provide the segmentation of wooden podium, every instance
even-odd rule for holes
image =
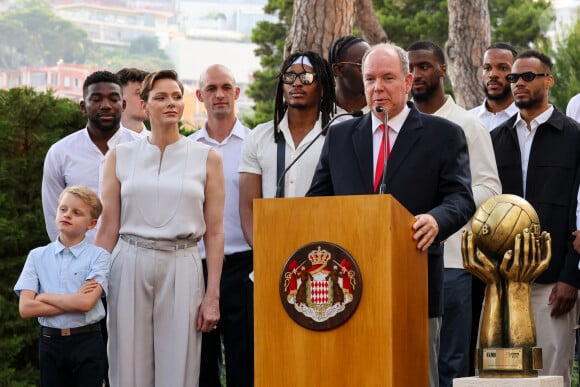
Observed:
[[[352,386],[403,387],[428,385],[428,342],[427,255],[416,250],[411,228],[415,218],[390,195],[366,195],[360,196],[272,199],[254,200],[254,267],[255,271],[254,306],[255,387],[311,386],[323,387]],[[361,271],[363,290],[359,306],[350,319],[335,329],[324,331],[309,330],[295,323],[285,311],[280,298],[279,283],[282,270],[288,258],[301,246],[318,241],[333,243],[342,247],[355,259]]]

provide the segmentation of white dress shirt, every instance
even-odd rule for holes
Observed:
[[[143,130],[142,128],[141,132],[135,132],[136,135],[140,137],[149,137],[147,136],[151,135],[151,131],[147,129],[145,125],[143,123]]]
[[[102,167],[105,156],[90,138],[87,127],[61,139],[50,147],[45,157],[42,184],[42,203],[47,233],[51,241],[55,241],[58,235],[58,231],[55,223],[58,198],[65,187],[73,185],[81,185],[89,187],[99,195],[102,177]],[[139,136],[133,131],[121,126],[107,143],[109,149],[115,148],[117,144],[135,140]],[[92,243],[99,225],[86,233],[87,240]]]
[[[410,109],[406,104],[402,111],[396,116],[392,118],[389,117],[387,124],[390,130],[388,130],[390,149],[391,151],[402,127],[410,112]],[[377,168],[377,164],[379,153],[383,151],[381,148],[382,138],[382,132],[380,129],[381,124],[385,123],[373,114],[371,113],[373,141],[373,177],[374,179],[374,174]]]
[[[491,112],[487,109],[485,100],[481,105],[469,110],[469,111],[477,116],[485,125],[489,131],[491,131],[506,121],[514,115],[518,113],[518,109],[513,102],[504,110],[496,113]]]
[[[244,237],[242,230],[239,212],[239,175],[238,171],[243,141],[250,131],[250,130],[237,120],[230,134],[220,143],[210,137],[208,133],[205,125],[198,131],[189,136],[190,139],[212,146],[215,150],[219,152],[222,158],[225,180],[224,236],[225,240],[224,251],[225,255],[251,250]],[[205,247],[202,239],[198,244],[202,258],[205,259]]]
[[[514,126],[516,129],[520,150],[523,181],[523,189],[524,199],[526,196],[527,174],[529,158],[532,144],[538,127],[543,123],[547,121],[552,114],[554,109],[551,104],[546,110],[535,118],[530,123],[530,127],[529,130],[526,123],[522,118],[519,111]]]

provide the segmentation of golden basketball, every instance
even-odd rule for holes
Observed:
[[[516,235],[521,233],[526,228],[533,232],[539,239],[540,229],[539,219],[536,212],[529,202],[522,198],[516,195],[506,194],[492,196],[478,207],[473,217],[472,224],[472,230],[474,237],[474,242],[477,248],[488,257],[497,261],[501,260],[507,250],[513,249]]]

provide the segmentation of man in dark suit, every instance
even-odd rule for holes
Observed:
[[[328,133],[312,183],[307,196],[370,194],[377,192],[382,180],[383,133],[380,127],[385,121],[385,111],[388,112],[388,125],[385,138],[387,151],[386,188],[384,192],[392,195],[415,216],[416,220],[409,232],[417,243],[417,249],[428,252],[430,386],[438,386],[437,362],[438,338],[442,313],[443,241],[466,223],[474,213],[475,207],[473,200],[466,140],[461,128],[445,119],[420,113],[412,103],[406,103],[412,82],[406,51],[392,44],[380,44],[369,49],[363,59],[363,78],[367,103],[372,112],[360,118],[336,124]]]

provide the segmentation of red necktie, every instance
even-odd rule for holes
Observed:
[[[381,123],[380,128],[383,134],[380,146],[379,151],[376,168],[374,182],[374,190],[376,192],[381,180],[384,170],[384,150],[383,152],[384,147],[385,137],[387,142],[387,154],[386,156],[388,161],[390,154],[390,141],[388,129],[385,133],[385,125]]]

